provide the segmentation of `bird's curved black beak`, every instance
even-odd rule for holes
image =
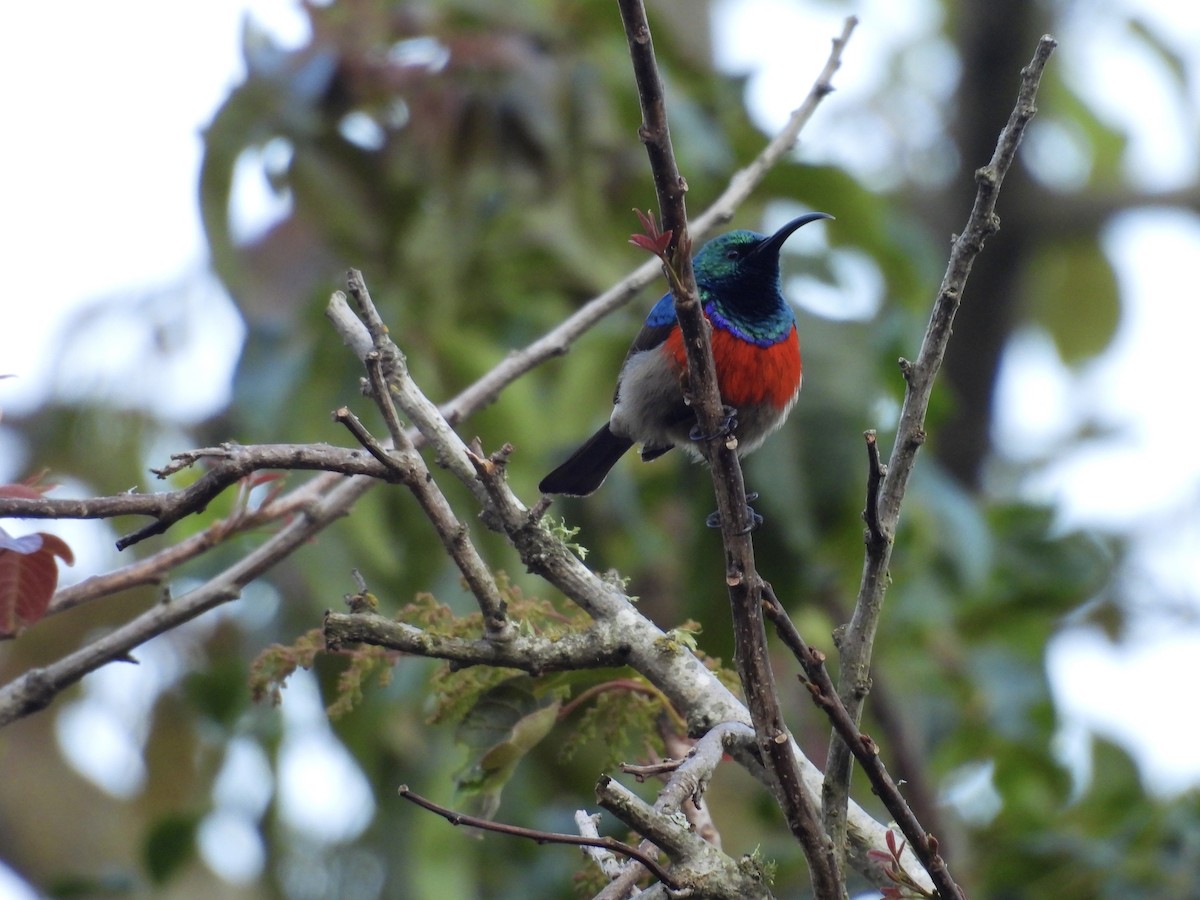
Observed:
[[[821,212],[815,212],[801,216],[790,221],[760,243],[753,251],[756,256],[763,253],[777,255],[788,238],[796,231],[805,225],[817,220],[826,219],[834,220],[834,216]]]

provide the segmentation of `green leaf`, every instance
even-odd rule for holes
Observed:
[[[1090,788],[1080,804],[1079,816],[1095,823],[1119,821],[1136,807],[1143,794],[1140,775],[1135,761],[1124,748],[1101,737],[1092,737],[1092,771]]]
[[[1044,91],[1039,97],[1040,105],[1053,111],[1052,115],[1069,123],[1072,130],[1078,130],[1086,142],[1085,149],[1089,155],[1089,184],[1097,187],[1107,185],[1124,180],[1122,171],[1129,139],[1122,131],[1110,125],[1081,97],[1051,71],[1050,76],[1043,84]]]
[[[528,676],[517,676],[487,691],[467,714],[456,731],[456,741],[466,746],[472,755],[455,780],[461,795],[474,798],[478,814],[490,819],[499,807],[501,793],[522,759],[548,735],[556,722],[561,700],[556,694],[548,693],[540,699],[533,691],[534,680]]]
[[[1117,281],[1110,263],[1095,241],[1078,240],[1065,243],[1048,244],[1038,250],[1026,268],[1024,297],[1027,304],[1026,314],[1051,335],[1062,358],[1067,364],[1077,364],[1098,354],[1109,344],[1116,330],[1120,315],[1120,303]]]
[[[1134,17],[1129,20],[1128,25],[1130,31],[1164,66],[1173,78],[1175,88],[1180,92],[1180,99],[1186,102],[1189,82],[1189,65],[1187,57],[1178,52],[1157,30],[1152,23],[1141,17]]]
[[[248,705],[249,693],[247,686],[248,676],[244,665],[237,659],[216,660],[207,670],[193,672],[184,678],[183,688],[188,698],[198,712],[209,720],[230,729]]]
[[[178,814],[162,818],[151,827],[143,846],[143,860],[147,873],[154,884],[162,885],[179,872],[195,855],[195,841],[199,820],[197,816],[189,814]]]
[[[127,872],[116,871],[93,876],[89,875],[66,874],[52,878],[45,886],[45,895],[60,900],[95,900],[102,897],[132,897],[139,896],[139,879]]]

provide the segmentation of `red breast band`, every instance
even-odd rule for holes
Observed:
[[[794,325],[784,340],[765,348],[749,343],[720,328],[713,329],[712,336],[713,353],[722,400],[728,405],[740,407],[766,402],[783,411],[792,401],[800,384],[802,368],[797,331]],[[680,329],[676,325],[661,346],[679,372],[686,369],[686,354]]]

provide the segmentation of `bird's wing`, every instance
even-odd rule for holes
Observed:
[[[655,348],[665,341],[676,323],[673,296],[668,292],[657,302],[648,315],[642,328],[635,337],[625,357],[625,361],[637,354]],[[614,405],[619,398],[620,385],[619,380],[613,399]]]
[[[669,333],[676,324],[676,317],[674,307],[674,300],[671,294],[667,293],[657,302],[648,315],[642,328],[635,338],[628,353],[626,358],[636,353],[653,348],[665,341]]]

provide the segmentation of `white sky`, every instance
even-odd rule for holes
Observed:
[[[8,286],[0,322],[0,372],[20,376],[0,383],[0,409],[27,410],[63,375],[89,381],[107,365],[101,353],[77,372],[50,371],[65,314],[96,298],[195,282],[193,322],[209,325],[191,336],[185,359],[166,375],[185,419],[222,404],[241,335],[227,301],[203,278],[205,251],[197,206],[200,130],[242,74],[238,30],[246,9],[286,44],[303,39],[304,25],[291,0],[211,0],[203,4],[162,3],[158,0],[114,0],[105,4],[21,4],[6,11],[0,31],[0,108],[8,125],[0,157],[0,267]],[[1180,415],[1195,378],[1192,362],[1200,320],[1194,268],[1200,257],[1200,227],[1195,216],[1152,210],[1121,217],[1105,235],[1130,305],[1118,339],[1105,357],[1078,373],[1069,373],[1036,335],[1022,341],[1006,365],[998,438],[1033,455],[1058,441],[1080,416],[1097,413],[1121,429],[1108,446],[1080,450],[1052,472],[1026,485],[1031,495],[1062,501],[1064,525],[1145,523],[1150,537],[1138,550],[1148,597],[1159,593],[1195,603],[1200,592],[1200,531],[1194,514],[1200,481],[1191,459],[1200,437],[1200,418]],[[1048,666],[1070,726],[1091,726],[1134,747],[1155,790],[1175,790],[1200,781],[1198,708],[1144,687],[1164,680],[1151,666],[1176,666],[1176,685],[1196,684],[1200,673],[1200,635],[1195,628],[1150,632],[1131,647],[1114,648],[1078,633],[1067,634],[1052,646]],[[1153,187],[1169,187],[1195,175],[1195,114],[1164,106],[1161,65],[1094,18],[1068,27],[1054,65],[1063,65],[1114,121],[1128,122],[1133,142],[1129,163]],[[725,0],[718,7],[723,62],[757,71],[749,98],[765,123],[781,121],[810,82],[841,22],[842,10],[807,3],[802,22],[797,5],[779,0]],[[927,25],[936,7],[926,0],[863,0],[857,11],[861,20],[831,102],[870,90],[872,48]],[[1150,21],[1168,21],[1179,46],[1200,50],[1200,4],[1150,0],[1135,5]],[[207,826],[205,842],[242,839],[246,823],[227,817]],[[12,477],[20,465],[0,433],[0,477]],[[1164,742],[1154,722],[1173,721],[1174,738]],[[1190,123],[1191,134],[1172,132],[1169,122]],[[1102,9],[1119,11],[1132,5],[1113,0]],[[246,871],[262,863],[251,852]],[[1171,757],[1167,745],[1190,750]]]

